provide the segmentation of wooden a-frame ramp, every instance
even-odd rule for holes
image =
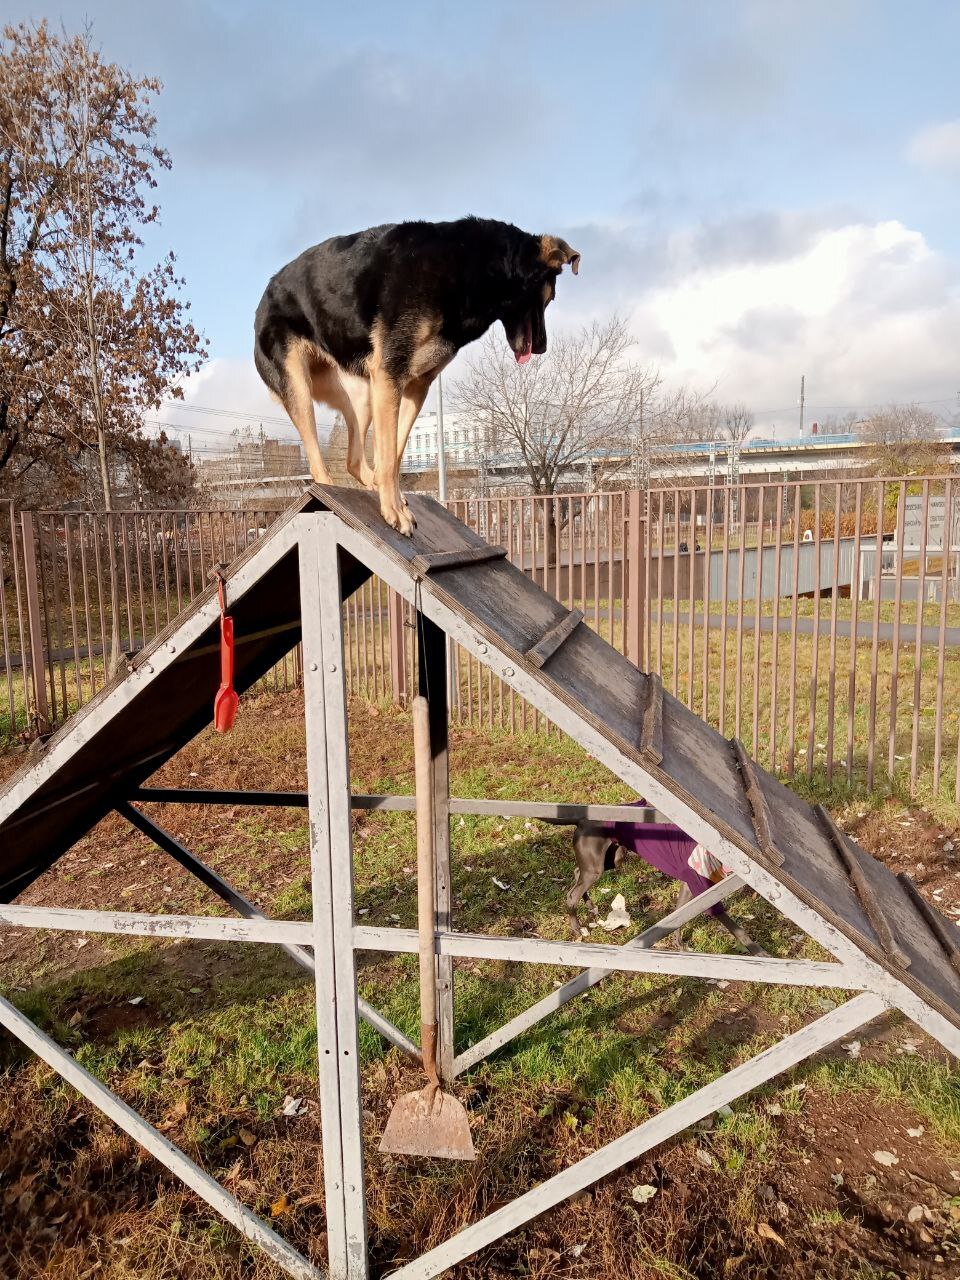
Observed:
[[[368,1276],[357,1036],[358,1014],[412,1057],[418,1049],[356,994],[356,951],[415,952],[414,931],[356,926],[353,913],[351,808],[413,809],[413,798],[350,795],[341,602],[374,573],[418,610],[419,679],[431,702],[439,865],[437,890],[442,1060],[446,1079],[468,1069],[614,970],[826,987],[857,993],[843,1004],[391,1274],[411,1280],[437,1275],[654,1146],[893,1008],[960,1057],[960,934],[903,876],[897,877],[838,829],[824,810],[806,804],[638,669],[506,559],[431,499],[409,498],[419,526],[410,540],[385,527],[371,494],[315,486],[226,573],[237,644],[236,685],[241,693],[302,639],[307,730],[308,788],[303,794],[173,790],[144,787],[148,777],[208,723],[219,674],[217,598],[206,591],[0,790],[0,904],[0,924],[279,944],[315,972],[329,1272],[310,1263],[3,999],[0,1021],[294,1276],[362,1280]],[[450,926],[449,814],[458,812],[626,818],[623,808],[452,799],[448,793],[446,636],[455,641],[647,800],[649,811],[628,810],[630,818],[663,814],[714,853],[733,874],[622,947],[456,933]],[[309,810],[314,910],[311,923],[269,920],[137,807],[142,801],[294,805]],[[61,910],[12,905],[12,899],[111,810],[120,812],[221,896],[243,919]],[[582,967],[583,973],[458,1057],[454,1055],[453,958],[459,956]],[[751,887],[832,955],[830,963],[653,948],[684,923],[745,886]]]

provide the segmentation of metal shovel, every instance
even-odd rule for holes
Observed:
[[[435,961],[435,867],[433,782],[428,700],[418,696],[413,703],[416,793],[419,955],[422,1059],[428,1082],[423,1090],[404,1095],[394,1105],[379,1147],[380,1152],[473,1161],[475,1154],[467,1113],[459,1100],[441,1089],[437,1066],[437,991]]]

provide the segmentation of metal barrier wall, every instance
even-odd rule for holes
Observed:
[[[514,563],[641,666],[659,672],[669,690],[774,770],[885,788],[894,782],[920,794],[960,794],[960,477],[907,478],[657,488],[645,493],[590,493],[463,500],[449,503],[452,512],[490,541],[503,544]],[[243,551],[279,513],[273,511],[73,513],[23,512],[0,506],[0,625],[4,654],[0,672],[0,742],[23,739],[56,726],[103,686],[112,655],[137,651],[207,584],[210,567]],[[401,602],[375,577],[343,607],[350,695],[402,701],[414,687],[415,639]],[[510,732],[550,728],[538,713],[456,648],[451,652],[451,714],[463,722]],[[299,651],[267,678],[278,689],[300,683]]]

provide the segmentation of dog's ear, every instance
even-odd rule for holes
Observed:
[[[544,234],[541,238],[541,260],[549,267],[554,270],[562,270],[565,265],[570,264],[574,275],[577,275],[581,256],[579,252],[573,249],[564,239]]]

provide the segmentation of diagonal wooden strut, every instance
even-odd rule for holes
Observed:
[[[731,742],[740,772],[744,790],[749,806],[759,849],[768,862],[777,867],[783,866],[784,856],[772,839],[770,817],[766,799],[761,787],[755,764],[746,751],[739,739],[733,738]]]
[[[507,557],[508,553],[505,547],[486,544],[479,546],[462,548],[457,550],[419,553],[411,559],[410,564],[416,574],[426,575],[439,571],[467,566]]]
[[[905,890],[914,907],[926,924],[944,953],[955,972],[960,973],[960,949],[955,938],[945,926],[944,922],[921,895],[916,885],[907,873],[901,872],[898,876],[899,881]]]
[[[460,1054],[454,1062],[454,1074],[459,1075],[481,1062],[570,1001],[596,986],[609,974],[609,970],[593,968],[585,970]],[[736,876],[730,876],[673,911],[624,945],[624,950],[650,948],[717,903],[736,893],[745,883]]]
[[[237,1229],[242,1235],[260,1248],[297,1280],[327,1280],[327,1273],[316,1268],[175,1145],[121,1099],[75,1061],[74,1057],[59,1046],[7,1000],[0,998],[0,1023],[81,1094],[92,1102],[110,1119]]]
[[[645,759],[658,767],[663,760],[663,689],[661,677],[655,673],[647,673],[644,691],[644,703],[641,717],[640,750]]]
[[[245,919],[269,919],[262,911],[215,871],[185,847],[171,834],[126,800],[115,805],[116,811],[210,889]],[[358,1007],[361,1017],[384,1039],[418,1064],[421,1060],[420,1049],[363,998],[358,996]],[[310,951],[296,944],[280,943],[281,948],[299,965],[311,973],[315,973],[315,962]]]
[[[543,635],[539,641],[526,652],[526,659],[534,668],[541,669],[573,633],[583,620],[584,614],[578,609],[574,609],[569,612],[553,627]]]
[[[896,963],[905,968],[910,967],[910,958],[898,944],[892,928],[878,896],[867,878],[861,863],[857,847],[849,840],[822,804],[816,804],[815,809],[818,819],[833,845],[875,932],[884,950]]]
[[[648,1120],[620,1138],[588,1156],[465,1229],[412,1262],[389,1274],[391,1280],[429,1280],[606,1176],[716,1111],[873,1020],[887,1009],[886,1003],[874,993],[863,993],[782,1040]]]

